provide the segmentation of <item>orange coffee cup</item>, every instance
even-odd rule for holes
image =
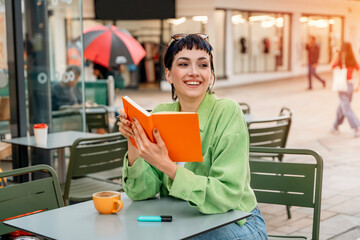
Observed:
[[[123,208],[123,204],[121,200],[121,196],[120,192],[112,191],[101,191],[103,192],[98,192],[93,194],[93,202],[96,209],[100,214],[110,214],[119,212]]]

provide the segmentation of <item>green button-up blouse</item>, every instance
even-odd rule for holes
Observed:
[[[253,191],[250,186],[249,151],[249,139],[247,127],[242,111],[238,104],[234,101],[226,98],[218,98],[213,94],[206,94],[198,110],[200,130],[203,158],[203,162],[189,162],[185,163],[184,167],[178,166],[175,179],[173,180],[163,173],[139,157],[130,168],[126,155],[124,160],[123,177],[123,186],[124,190],[129,197],[134,200],[141,200],[149,198],[154,198],[156,194],[167,195],[182,199],[188,202],[190,206],[196,207],[201,212],[205,214],[213,214],[226,212],[230,210],[238,210],[249,212],[253,210],[257,204],[256,198]],[[178,102],[160,104],[152,112],[171,111],[180,111],[180,106]],[[239,221],[239,225],[245,221]]]

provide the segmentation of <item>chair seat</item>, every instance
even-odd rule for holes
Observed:
[[[100,180],[89,177],[82,177],[84,178],[74,179],[71,182],[71,186],[69,195],[69,199],[70,201],[79,202],[89,200],[93,199],[92,198],[92,194],[101,191],[121,191],[123,187],[119,184],[108,181]]]
[[[268,238],[270,240],[298,240],[296,239],[303,240],[308,240],[309,238],[301,236],[281,236],[269,235]]]

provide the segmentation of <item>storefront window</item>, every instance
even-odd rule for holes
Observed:
[[[214,37],[215,37],[215,41],[216,45],[212,47],[214,47],[215,69],[216,79],[222,79],[226,78],[225,73],[225,63],[226,65],[225,58],[225,24],[226,12],[223,10],[216,10],[215,15],[215,31],[216,33]]]
[[[206,27],[208,19],[207,16],[194,16],[192,17],[183,17],[176,19],[169,19],[168,21],[170,24],[170,29],[171,34],[180,33],[206,33]]]
[[[302,26],[301,30],[302,32],[302,41],[304,50],[309,36],[314,36],[318,45],[319,45],[320,49],[319,64],[326,64],[330,62],[332,55],[336,48],[340,48],[342,42],[343,36],[343,19],[340,17],[325,16],[303,15],[299,20]],[[307,58],[306,51],[302,51],[302,64],[307,64]]]
[[[233,11],[231,20],[233,25],[234,47],[234,72],[239,73],[285,71],[289,71],[289,51],[290,19],[290,14],[274,13],[251,12],[237,11]]]

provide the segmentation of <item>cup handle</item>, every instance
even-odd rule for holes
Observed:
[[[122,201],[118,200],[114,200],[114,202],[118,204],[118,208],[113,210],[112,213],[116,213],[120,211],[121,211],[122,207],[123,209],[123,205]]]

